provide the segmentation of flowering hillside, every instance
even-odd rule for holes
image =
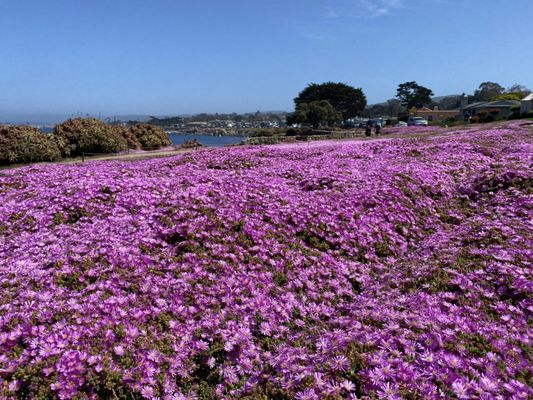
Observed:
[[[533,396],[532,319],[532,132],[515,123],[506,127],[415,138],[207,150],[165,159],[136,162],[99,162],[76,165],[41,165],[0,172],[0,398],[76,399],[213,399],[217,398],[276,399],[440,398],[523,399]]]

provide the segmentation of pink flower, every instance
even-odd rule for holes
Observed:
[[[466,385],[461,382],[457,380],[452,383],[452,389],[453,391],[459,399],[469,399],[470,397],[467,393],[468,390]]]
[[[18,390],[20,387],[20,383],[19,381],[15,379],[15,380],[9,382],[8,386],[8,390],[11,391],[18,391]]]
[[[113,349],[115,353],[116,354],[119,356],[120,356],[124,355],[125,351],[123,347],[120,345],[117,345],[116,347],[115,345]]]
[[[354,383],[351,382],[347,380],[343,380],[341,383],[341,387],[345,390],[349,392],[353,392],[354,391],[356,387],[355,387]]]

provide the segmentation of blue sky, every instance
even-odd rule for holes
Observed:
[[[160,115],[205,112],[243,112],[259,110],[289,110],[293,108],[292,100],[309,82],[340,81],[363,89],[370,104],[394,97],[398,83],[413,80],[432,89],[436,95],[472,93],[482,81],[495,81],[506,87],[518,82],[533,89],[533,0],[233,0],[0,0],[0,113],[73,113],[79,111],[106,115],[136,113]]]

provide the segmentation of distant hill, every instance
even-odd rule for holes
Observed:
[[[459,97],[462,95],[458,94],[452,94],[450,95],[438,96],[432,97],[432,101],[436,103],[440,103],[443,100],[450,97]],[[381,102],[367,105],[367,109],[368,108],[375,106],[385,106],[388,104],[387,101],[383,101],[385,102]]]
[[[460,94],[453,94],[451,95],[441,96],[433,97],[432,100],[437,103],[439,103],[444,99],[450,97],[459,97],[462,95]]]

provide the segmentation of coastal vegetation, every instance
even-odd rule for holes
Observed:
[[[95,118],[77,118],[68,120],[55,126],[52,135],[42,134],[38,129],[27,126],[0,126],[0,165],[49,161],[56,161],[62,158],[75,157],[87,154],[98,154],[117,153],[131,149],[154,150],[169,146],[171,142],[167,134],[162,128],[147,124],[138,124],[128,127],[107,124]]]
[[[352,137],[358,133],[354,128],[361,127],[367,120],[358,117],[373,118],[387,116],[379,119],[381,124],[394,125],[419,112],[428,116],[428,124],[443,127],[500,121],[533,118],[533,111],[523,111],[518,100],[524,98],[531,90],[520,84],[513,85],[507,89],[495,82],[482,82],[472,96],[458,95],[432,99],[433,91],[414,81],[401,83],[397,89],[397,99],[391,99],[384,103],[366,107],[366,98],[361,88],[355,88],[343,83],[330,82],[309,84],[294,99],[295,108],[292,113],[276,112],[260,112],[241,114],[211,114],[203,113],[192,116],[172,117],[150,117],[148,123],[115,121],[107,123],[95,118],[73,118],[57,125],[51,135],[43,135],[34,128],[23,126],[0,126],[0,165],[27,163],[43,161],[55,161],[60,158],[77,157],[92,154],[106,154],[134,150],[156,150],[172,144],[165,130],[184,133],[204,133],[216,136],[236,135],[251,138],[247,143],[264,144],[290,140],[306,140],[318,134],[325,138],[329,131],[345,130],[344,137]],[[470,102],[487,101],[499,101],[504,104],[477,105],[475,109],[462,108]],[[333,134],[329,138],[341,138],[344,135]]]
[[[64,157],[76,156],[80,156],[84,153],[114,153],[126,150],[128,145],[126,140],[118,131],[107,124],[95,118],[77,118],[75,119],[70,119],[60,124],[56,125],[53,132],[54,138],[59,144],[61,152]]]
[[[56,141],[47,135],[44,134],[37,129],[29,126],[0,126],[0,165],[37,162],[46,161],[56,161],[62,156]]]
[[[266,121],[274,121],[281,123],[284,119],[287,113],[285,112],[262,112],[258,110],[257,112],[241,114],[235,113],[200,113],[189,116],[171,117],[159,117],[151,116],[147,122],[149,124],[164,127],[169,127],[190,122],[205,122],[225,120],[229,120],[238,124],[241,123],[252,123]],[[128,125],[133,125],[139,123],[138,121],[128,121]]]
[[[171,142],[169,138],[167,133],[160,127],[149,124],[143,124],[139,123],[129,127],[129,132],[139,143],[141,149],[148,150],[158,149],[162,147],[170,146]]]
[[[530,208],[533,180],[531,165],[532,131],[523,120],[496,126],[475,126],[435,136],[436,127],[417,127],[417,137],[286,145],[214,149],[150,161],[36,165],[2,171],[0,183],[0,397],[8,399],[362,399],[393,398],[424,399],[523,399],[533,397],[531,311],[532,297]]]
[[[295,106],[295,111],[287,116],[287,124],[309,123],[315,128],[322,124],[331,125],[357,116],[366,108],[366,97],[361,88],[355,88],[343,83],[326,82],[321,84],[311,83],[303,90],[298,95],[294,100]]]

